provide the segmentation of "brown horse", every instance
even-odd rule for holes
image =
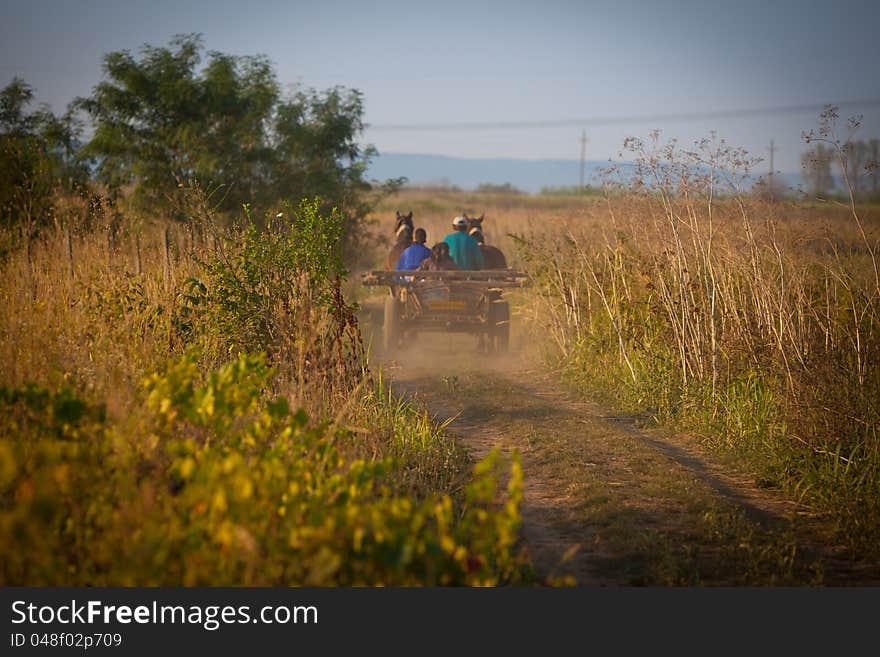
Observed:
[[[468,217],[464,215],[468,222],[468,233],[478,242],[483,259],[483,268],[488,270],[507,269],[507,261],[502,251],[496,247],[486,244],[482,229],[482,225],[484,220],[484,213],[477,217]]]
[[[402,226],[408,226],[411,231],[414,231],[413,214],[411,210],[407,215],[403,215],[398,211],[396,211],[396,218],[395,235],[397,235],[400,230]]]
[[[483,259],[483,269],[490,270],[496,270],[507,269],[507,261],[502,251],[496,247],[485,244],[484,238],[482,232],[478,229],[473,229],[470,233],[478,243]]]
[[[395,231],[396,240],[385,260],[385,270],[394,270],[403,251],[413,243],[413,226],[412,211],[407,215],[402,215],[397,211]]]
[[[478,217],[468,217],[467,214],[463,214],[464,218],[468,221],[468,231],[469,233],[475,229],[476,229],[482,232],[482,224],[484,220],[484,214],[482,214]]]

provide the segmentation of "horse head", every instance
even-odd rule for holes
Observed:
[[[472,230],[476,229],[482,232],[482,224],[484,220],[484,214],[482,214],[478,217],[469,217],[466,215],[464,215],[468,222],[468,230],[469,234]]]
[[[399,237],[405,227],[408,227],[410,235],[411,236],[414,230],[413,215],[411,210],[407,215],[403,215],[398,211],[396,211],[396,216],[395,235]]]

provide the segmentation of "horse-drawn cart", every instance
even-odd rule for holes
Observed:
[[[391,292],[385,300],[383,342],[387,354],[397,349],[405,338],[421,331],[458,332],[473,334],[485,338],[488,349],[498,353],[508,351],[510,327],[509,302],[501,297],[505,288],[523,287],[527,280],[525,274],[509,270],[456,271],[416,271],[412,272],[379,270],[370,271],[362,275],[362,284],[370,286],[387,286]]]

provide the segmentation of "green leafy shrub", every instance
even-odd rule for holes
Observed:
[[[304,411],[292,412],[285,398],[265,395],[273,372],[262,355],[241,356],[202,376],[192,355],[145,380],[145,411],[134,427],[108,423],[99,408],[64,391],[53,393],[37,387],[4,391],[0,447],[0,530],[5,538],[0,547],[0,584],[9,585],[490,585],[520,581],[524,570],[516,552],[523,473],[514,459],[504,504],[498,508],[500,461],[496,452],[479,464],[460,501],[436,492],[418,498],[397,492],[395,474],[402,465],[391,456],[368,460],[347,456],[358,433],[330,423],[311,424]]]
[[[345,219],[336,211],[322,212],[320,199],[294,205],[286,204],[282,212],[268,215],[265,228],[258,230],[248,214],[247,228],[224,241],[223,247],[200,263],[203,276],[188,280],[177,315],[185,319],[186,340],[199,346],[205,361],[213,366],[237,352],[265,352],[282,377],[293,382],[303,396],[313,393],[337,402],[339,395],[345,396],[358,382],[362,373],[363,350],[354,307],[346,302],[341,291],[341,283],[346,273],[341,256],[341,243]]]

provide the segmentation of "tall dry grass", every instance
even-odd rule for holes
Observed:
[[[880,296],[877,272],[880,224],[876,209],[851,206],[824,207],[794,202],[773,202],[743,190],[750,161],[746,154],[709,139],[690,152],[654,141],[629,143],[636,157],[623,188],[609,188],[604,207],[594,206],[577,219],[557,222],[558,229],[524,234],[519,240],[526,268],[532,273],[541,301],[536,307],[536,322],[552,337],[559,362],[584,386],[635,410],[650,409],[660,420],[700,431],[707,441],[739,451],[752,459],[762,484],[786,487],[804,501],[834,516],[850,545],[872,552],[880,530]]]
[[[60,376],[103,398],[128,400],[140,386],[142,373],[160,368],[196,342],[204,367],[215,366],[239,352],[267,351],[275,368],[287,374],[285,395],[319,415],[340,402],[362,375],[362,347],[353,310],[342,296],[338,275],[329,271],[319,285],[291,261],[283,270],[278,262],[256,262],[268,255],[240,252],[246,228],[224,228],[215,223],[194,191],[196,210],[191,224],[153,220],[117,213],[108,218],[83,199],[67,199],[58,224],[44,228],[37,239],[10,251],[0,286],[5,311],[1,316],[3,384],[17,386],[29,381],[52,381]],[[251,237],[252,242],[264,245],[274,239],[280,260],[284,237],[277,231],[265,230],[263,238]],[[206,312],[207,294],[226,294],[217,313]]]
[[[283,207],[260,223],[224,229],[215,224],[203,197],[195,191],[189,224],[152,221],[82,199],[68,199],[56,225],[45,227],[27,243],[7,233],[0,285],[0,531],[0,583],[7,585],[295,585],[482,584],[522,580],[525,572],[517,543],[519,479],[513,477],[506,511],[495,510],[498,456],[485,460],[471,482],[468,458],[421,409],[392,395],[380,378],[370,377],[353,306],[344,297],[338,249],[342,218],[320,214],[317,202]]]
[[[510,236],[534,230],[538,231],[581,219],[601,206],[601,198],[592,197],[534,196],[518,193],[465,192],[426,188],[406,188],[383,199],[369,217],[375,242],[378,246],[374,261],[378,267],[394,242],[395,210],[406,213],[412,210],[415,227],[425,227],[429,246],[444,239],[452,230],[452,218],[464,214],[476,217],[484,215],[483,231],[487,243],[499,248],[505,253],[509,265],[516,266],[518,256],[515,242]]]

